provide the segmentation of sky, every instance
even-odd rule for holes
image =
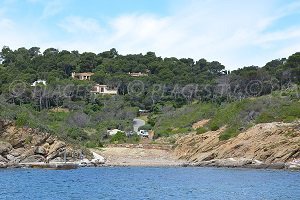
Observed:
[[[41,51],[51,47],[61,50],[78,50],[82,52],[88,51],[98,53],[114,48],[122,55],[155,52],[157,56],[165,57],[192,58],[196,60],[204,58],[210,61],[219,61],[229,69],[233,70],[241,67],[253,65],[262,66],[267,62],[276,59],[286,57],[300,51],[300,0],[294,0],[84,0],[0,0],[0,47],[7,46],[13,49],[24,47],[29,48],[34,46],[41,47]]]

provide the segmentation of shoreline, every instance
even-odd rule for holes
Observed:
[[[221,164],[219,163],[229,159],[219,159],[221,160],[207,161],[196,163],[191,163],[180,161],[177,163],[157,163],[153,162],[143,163],[111,163],[97,164],[84,166],[80,166],[79,162],[71,162],[63,163],[65,162],[47,163],[42,162],[38,163],[26,163],[12,164],[5,166],[1,166],[0,169],[30,169],[63,170],[70,170],[84,168],[92,168],[113,167],[111,168],[118,167],[134,167],[141,168],[145,167],[162,168],[215,168],[240,169],[245,169],[268,170],[272,170],[295,171],[300,171],[300,164],[296,163],[277,163],[265,164],[267,163],[251,164],[249,163],[244,165],[235,163],[236,164]]]
[[[99,166],[89,166],[74,168],[69,169],[59,168],[36,167],[31,167],[25,166],[27,167],[21,166],[11,166],[3,168],[0,168],[1,171],[9,170],[14,169],[24,169],[45,170],[60,170],[58,171],[71,170],[83,169],[94,168],[200,168],[198,169],[205,168],[226,169],[236,169],[257,170],[271,170],[290,171],[299,172],[300,168],[282,168],[274,167],[271,165],[266,165],[261,167],[253,166],[243,166],[245,167],[240,166],[236,167],[232,166],[231,167],[227,166],[198,166],[186,164],[180,165],[104,165],[106,164]]]

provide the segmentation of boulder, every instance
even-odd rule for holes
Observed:
[[[6,154],[7,153],[13,148],[11,144],[7,142],[0,141],[0,155]]]
[[[35,154],[44,155],[48,154],[47,153],[46,149],[44,147],[40,146],[38,146],[37,148],[36,146],[35,153]]]
[[[53,139],[54,138],[50,136],[46,141],[46,144],[47,142],[50,146],[51,145],[56,141]]]
[[[295,163],[289,163],[288,165],[287,163],[287,168],[293,170],[300,170],[300,162],[299,164]]]
[[[13,156],[18,157],[24,153],[25,151],[25,149],[23,148],[19,148],[17,149],[13,149],[8,153]]]
[[[14,149],[15,147],[16,149],[19,148],[24,148],[26,141],[22,139],[18,140],[12,140],[10,141]]]
[[[50,147],[49,152],[49,154],[51,154],[61,149],[62,148],[63,148],[67,145],[63,142],[59,141],[55,141]]]
[[[34,133],[31,141],[31,144],[35,146],[40,146],[46,142],[46,141],[50,136],[49,134],[45,133],[41,134],[41,133],[39,134],[35,133],[35,135]]]
[[[20,162],[20,158],[16,157],[12,155],[9,154],[5,157],[8,159],[8,163],[11,164],[15,164]]]
[[[95,166],[92,162],[87,159],[83,159],[79,162],[79,166],[82,167],[90,167]]]
[[[49,143],[45,143],[42,147],[46,149],[47,151],[50,147],[50,144]]]
[[[52,154],[48,154],[48,157],[47,155],[46,160],[52,160],[59,156],[60,151],[59,153],[59,151],[55,151],[55,152],[50,153]]]
[[[34,155],[34,149],[32,148],[30,149],[29,149],[22,153],[20,157],[22,161],[23,160],[26,158]]]
[[[41,155],[33,155],[31,156],[30,156],[21,161],[23,163],[29,163],[44,162],[45,160],[45,158]]]
[[[56,158],[50,161],[50,163],[54,162],[55,163],[60,162],[64,162],[64,160],[60,157],[56,157]]]
[[[196,166],[207,166],[224,167],[249,167],[247,166],[252,165],[253,161],[252,159],[241,158],[237,159],[232,158],[229,158],[225,159],[215,159],[207,161],[201,161],[196,164]]]
[[[64,142],[58,141],[56,141],[50,146],[48,155],[46,159],[49,160],[51,160],[62,154],[63,150],[64,147],[65,149],[66,145]]]
[[[9,161],[7,159],[0,155],[0,162],[7,163]]]
[[[105,164],[105,158],[94,152],[92,152],[93,154],[94,159],[91,160],[91,163],[95,165],[95,166],[100,165],[101,165]]]
[[[0,161],[0,168],[7,168],[8,167],[7,163],[3,162]]]
[[[91,163],[95,165],[98,165],[105,164],[105,158],[98,154],[94,152],[92,152],[94,159],[91,160]]]
[[[7,157],[6,158],[10,161],[13,161],[17,158],[14,156],[9,154],[5,156]]]
[[[276,163],[271,163],[268,167],[268,168],[273,169],[285,169],[286,165],[284,164],[286,163],[280,162]]]

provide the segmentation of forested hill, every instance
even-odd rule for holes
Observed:
[[[209,62],[204,59],[196,61],[190,58],[184,58],[180,59],[174,58],[165,58],[157,57],[154,52],[149,52],[145,55],[140,54],[123,56],[118,54],[116,49],[97,54],[89,52],[80,53],[77,51],[70,52],[65,50],[60,51],[53,48],[46,49],[42,54],[39,47],[33,47],[29,49],[24,48],[20,48],[14,51],[7,47],[3,47],[0,56],[4,68],[10,70],[5,72],[11,77],[0,77],[4,81],[9,78],[29,81],[33,81],[38,78],[48,79],[49,81],[58,79],[62,79],[70,77],[72,71],[81,72],[97,72],[93,80],[105,82],[110,80],[114,77],[123,75],[129,72],[145,72],[149,70],[152,76],[153,80],[165,83],[178,83],[182,84],[193,83],[205,83],[215,77],[228,73],[223,65],[217,61]],[[296,71],[299,66],[300,53],[296,53],[287,59],[280,59],[274,60],[268,63],[261,69],[255,66],[247,67],[233,72],[238,75],[248,75],[255,76],[255,72],[263,73],[267,72],[273,75],[280,76],[283,70],[291,69],[291,71]],[[17,77],[15,71],[20,72]]]
[[[117,87],[121,95],[128,96],[128,100],[139,107],[150,109],[157,103],[161,103],[167,101],[172,101],[176,104],[185,104],[195,98],[201,99],[203,101],[215,101],[220,102],[253,95],[258,96],[270,93],[272,91],[292,82],[299,83],[300,79],[300,53],[296,53],[287,58],[279,59],[268,62],[264,67],[260,68],[256,66],[244,67],[231,72],[227,71],[225,66],[216,61],[210,62],[204,59],[196,61],[190,58],[165,58],[157,57],[152,51],[144,55],[140,54],[123,56],[118,54],[117,50],[115,49],[97,54],[89,52],[80,53],[77,51],[68,51],[64,50],[60,51],[54,48],[50,48],[41,53],[39,47],[33,47],[29,49],[23,48],[13,50],[8,47],[3,47],[0,56],[2,63],[0,66],[0,80],[1,82],[0,93],[5,95],[9,101],[21,103],[30,103],[31,99],[27,96],[22,96],[15,97],[9,89],[12,83],[19,81],[26,84],[28,90],[31,90],[30,84],[39,79],[47,80],[48,88],[54,88],[58,85],[62,86],[70,84],[85,84],[91,86],[96,83]],[[89,82],[81,82],[71,79],[71,72],[93,72],[94,74]],[[141,79],[143,85],[137,87],[143,87],[143,91],[134,97],[128,94],[128,84]],[[217,94],[220,89],[216,87],[221,84],[226,84],[228,87],[224,98],[224,90],[221,96]],[[148,76],[135,77],[129,76],[128,73],[139,72]],[[69,94],[87,95],[88,91],[73,91]],[[47,107],[56,106],[59,103],[49,100]],[[182,94],[178,91],[184,87],[189,95]],[[256,85],[249,87],[250,82],[259,81],[259,86]],[[185,88],[190,84],[197,85],[197,93],[194,87]],[[258,87],[253,93],[252,89]]]
[[[281,90],[300,83],[300,53],[296,53],[290,57],[271,61],[261,68],[254,66],[246,67],[230,72],[220,63],[216,61],[209,62],[204,59],[196,61],[189,58],[161,58],[150,52],[145,55],[119,55],[115,49],[98,54],[89,52],[81,53],[77,51],[72,52],[50,48],[41,53],[39,47],[33,47],[29,49],[21,48],[14,51],[5,46],[1,51],[0,78],[0,118],[14,121],[18,127],[30,127],[55,134],[66,140],[78,142],[87,146],[98,146],[103,142],[111,140],[107,137],[107,130],[115,128],[126,131],[132,131],[132,120],[139,115],[139,109],[149,110],[148,123],[155,131],[156,137],[173,133],[172,131],[183,132],[190,130],[191,124],[203,118],[217,116],[212,121],[213,128],[228,124],[229,130],[223,134],[225,139],[237,134],[241,127],[247,127],[249,123],[248,116],[257,116],[261,113],[264,122],[287,118],[296,119],[299,114],[298,103],[299,94],[297,89],[288,94],[290,99],[284,100],[277,98],[271,101],[264,98],[256,104],[240,100],[249,97],[256,97],[271,93],[275,90]],[[116,88],[119,95],[92,95],[91,90],[97,83]],[[91,80],[82,81],[72,78],[72,72],[92,72]],[[39,79],[45,81],[47,85],[30,86]],[[282,112],[279,108],[289,104],[287,111]],[[137,138],[130,138],[134,143]],[[250,117],[253,122],[256,117]],[[280,112],[274,114],[274,110]],[[244,117],[241,113],[246,113]]]
[[[38,78],[45,79],[50,82],[66,79],[70,77],[72,72],[95,72],[93,79],[94,81],[104,83],[111,81],[126,80],[128,72],[149,72],[151,81],[166,83],[178,83],[182,84],[193,83],[203,83],[216,77],[227,73],[224,66],[218,62],[209,62],[204,59],[195,62],[193,59],[162,58],[156,56],[154,52],[149,52],[145,55],[139,54],[122,56],[114,49],[98,54],[87,52],[81,54],[77,51],[68,52],[64,50],[60,51],[53,48],[46,49],[43,53],[40,53],[39,48],[35,47],[29,49],[21,48],[14,51],[5,46],[0,54],[3,61],[3,69],[6,76],[1,78],[5,84],[9,80],[17,79],[32,82]]]

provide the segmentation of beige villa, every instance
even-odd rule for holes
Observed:
[[[96,86],[95,84],[91,91],[91,93],[96,94],[112,95],[116,95],[118,94],[118,90],[114,88],[110,88],[109,86],[105,85],[96,84]]]
[[[74,72],[71,74],[73,79],[84,80],[91,80],[91,76],[95,74],[90,72],[80,73],[76,73]]]
[[[133,71],[133,73],[129,72],[128,74],[133,77],[140,77],[147,76],[149,75],[141,72],[134,73]]]

